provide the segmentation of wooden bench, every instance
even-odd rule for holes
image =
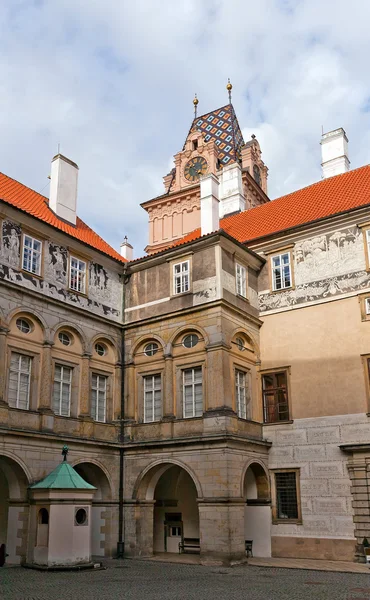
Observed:
[[[200,553],[200,539],[198,538],[183,538],[182,542],[179,542],[179,553]]]
[[[249,556],[253,557],[253,540],[245,540],[245,550],[248,558]]]

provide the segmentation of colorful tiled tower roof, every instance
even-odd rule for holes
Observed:
[[[240,159],[240,152],[244,142],[241,130],[232,104],[230,103],[224,106],[199,117],[195,117],[189,132],[200,131],[205,133],[205,142],[214,141],[218,147],[219,155],[219,160],[225,165]]]

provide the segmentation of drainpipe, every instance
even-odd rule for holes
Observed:
[[[121,414],[119,440],[120,445],[119,452],[120,456],[119,463],[119,516],[118,531],[117,554],[116,558],[119,559],[124,557],[124,541],[123,537],[124,525],[124,502],[123,498],[124,488],[124,424],[125,408],[124,404],[125,388],[125,332],[122,328],[121,337],[121,361],[122,365],[121,378]],[[130,276],[126,274],[126,264],[124,268],[123,283],[122,319],[124,322],[125,296],[125,290],[124,286],[128,283]]]

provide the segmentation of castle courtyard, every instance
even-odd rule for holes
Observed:
[[[71,572],[45,572],[24,569],[20,567],[5,568],[0,570],[0,597],[4,600],[110,600],[225,600],[307,600],[312,598],[330,600],[370,600],[370,580],[368,574],[315,571],[299,569],[267,568],[252,566],[242,566],[230,568],[133,560],[120,561],[108,560],[106,570]]]

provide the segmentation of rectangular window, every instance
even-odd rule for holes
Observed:
[[[25,234],[23,237],[23,255],[22,268],[27,271],[33,273],[37,275],[41,275],[41,264],[42,242],[30,236]]]
[[[297,479],[298,471],[287,471],[285,472],[275,472],[275,488],[276,496],[275,503],[276,501],[275,519],[284,520],[292,519],[296,521],[299,517],[299,512],[297,488]]]
[[[190,289],[190,264],[188,260],[183,262],[173,265],[173,273],[174,279],[173,286],[174,294],[178,294],[188,292]]]
[[[278,290],[287,288],[291,287],[292,283],[291,270],[291,256],[289,252],[274,256],[271,258],[272,264],[272,272],[273,290]]]
[[[366,315],[370,315],[370,298],[366,298],[365,301],[365,303]]]
[[[106,421],[106,407],[107,385],[107,377],[93,373],[92,376],[91,403],[91,416],[95,421],[104,422]]]
[[[235,372],[236,398],[237,406],[237,410],[238,416],[244,419],[249,418],[249,404],[250,400],[249,391],[249,374],[240,370],[236,369]]]
[[[86,262],[85,262],[72,256],[70,258],[70,279],[69,286],[71,289],[81,293],[85,293],[86,289]]]
[[[188,418],[202,416],[203,412],[203,401],[202,378],[202,368],[199,367],[192,368],[183,370],[183,414],[184,418]]]
[[[370,229],[367,229],[366,232],[366,241],[367,249],[368,263],[370,263]]]
[[[289,420],[288,392],[287,389],[287,374],[286,370],[281,372],[262,374],[262,387],[263,399],[264,421],[266,423],[271,423]]]
[[[144,423],[159,421],[162,415],[162,401],[161,378],[161,374],[154,374],[156,375],[144,376]]]
[[[242,296],[246,298],[247,296],[247,272],[246,268],[238,264],[236,264],[236,288],[237,294]]]
[[[56,414],[61,416],[70,417],[71,388],[72,386],[72,368],[56,364],[54,373],[53,396],[53,409]]]
[[[32,358],[12,351],[9,372],[9,379],[8,402],[10,407],[28,410],[29,408],[30,384]]]

